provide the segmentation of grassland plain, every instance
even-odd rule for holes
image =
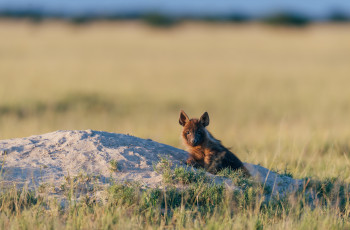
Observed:
[[[343,197],[348,205],[348,184],[350,180],[350,92],[348,88],[350,81],[350,32],[347,24],[339,25],[314,24],[303,28],[290,28],[272,27],[256,24],[233,25],[227,24],[186,23],[167,29],[152,28],[136,22],[111,23],[101,22],[78,26],[52,21],[36,24],[20,21],[0,21],[0,139],[20,137],[62,129],[91,129],[130,134],[180,147],[178,117],[180,109],[185,109],[190,116],[198,116],[205,111],[209,112],[211,123],[208,128],[244,161],[261,165],[282,172],[286,172],[296,178],[312,177],[323,185],[323,191],[318,194],[331,194],[332,199],[326,196],[332,205],[304,205],[305,197],[292,196],[278,208],[272,205],[264,210],[254,199],[249,205],[236,203],[236,209],[221,208],[210,212],[199,212],[196,205],[189,209],[181,206],[171,206],[172,218],[167,217],[163,209],[147,208],[141,212],[134,207],[145,201],[140,195],[127,205],[111,206],[75,206],[68,212],[53,208],[49,214],[40,202],[31,202],[27,209],[21,209],[16,206],[6,206],[4,194],[2,199],[1,222],[15,228],[19,226],[59,227],[63,223],[68,228],[88,228],[84,224],[90,223],[97,228],[112,226],[161,228],[167,226],[198,228],[205,226],[209,228],[223,227],[307,229],[312,228],[349,228],[349,209],[337,204],[333,188],[344,191]],[[230,196],[220,196],[220,207],[230,207]],[[5,210],[15,210],[15,214],[5,215]],[[15,204],[24,204],[23,194],[17,203],[17,198]],[[17,191],[5,196],[17,197]]]

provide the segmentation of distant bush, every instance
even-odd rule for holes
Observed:
[[[69,22],[75,25],[80,25],[87,24],[95,20],[97,19],[95,19],[90,17],[82,16],[76,16],[78,17],[73,17],[68,19]]]
[[[337,11],[333,12],[329,17],[328,20],[331,22],[346,22],[350,21],[350,16],[343,12],[339,11]]]
[[[40,10],[28,9],[22,10],[18,9],[14,10],[4,9],[6,10],[0,10],[0,18],[4,18],[21,19],[28,19],[33,22],[36,23],[38,23],[45,19],[45,17],[41,11]]]
[[[178,21],[168,16],[157,13],[151,13],[144,15],[142,18],[146,23],[152,26],[159,27],[169,27],[173,26],[178,23]]]
[[[268,24],[275,25],[297,26],[305,26],[310,23],[310,19],[303,15],[295,13],[280,13],[264,18],[263,21],[264,22]]]
[[[227,17],[227,19],[229,22],[240,23],[246,22],[251,20],[251,18],[247,15],[240,13],[234,13]]]

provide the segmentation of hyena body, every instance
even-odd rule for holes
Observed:
[[[248,171],[240,160],[229,150],[221,144],[221,141],[215,139],[212,135],[205,127],[209,125],[209,117],[207,111],[202,115],[200,119],[189,119],[189,118],[184,111],[181,111],[179,120],[179,124],[183,126],[182,137],[184,143],[187,148],[190,155],[186,163],[198,167],[203,167],[208,171],[214,174],[221,170],[225,168],[230,168],[233,170],[241,169],[246,175],[250,175]]]

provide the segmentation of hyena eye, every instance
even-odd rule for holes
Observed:
[[[195,132],[199,135],[201,134],[201,131],[197,130],[199,131]]]
[[[190,131],[187,131],[186,133],[187,135],[190,134]]]

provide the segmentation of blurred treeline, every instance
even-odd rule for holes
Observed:
[[[296,12],[283,12],[283,11],[270,14],[257,18],[244,13],[235,12],[231,14],[223,16],[173,16],[157,12],[139,13],[126,13],[122,14],[118,13],[114,14],[88,15],[72,15],[70,16],[58,14],[48,14],[38,9],[0,9],[0,18],[13,19],[27,19],[35,23],[39,23],[47,19],[53,19],[67,21],[74,24],[84,24],[95,21],[112,21],[135,20],[142,21],[152,26],[161,27],[168,27],[180,24],[185,21],[223,22],[228,23],[245,23],[255,21],[257,21],[272,25],[301,26],[305,26],[318,20],[304,14]],[[350,15],[338,10],[335,10],[327,16],[329,17],[317,21],[325,22],[340,23],[350,21]]]

